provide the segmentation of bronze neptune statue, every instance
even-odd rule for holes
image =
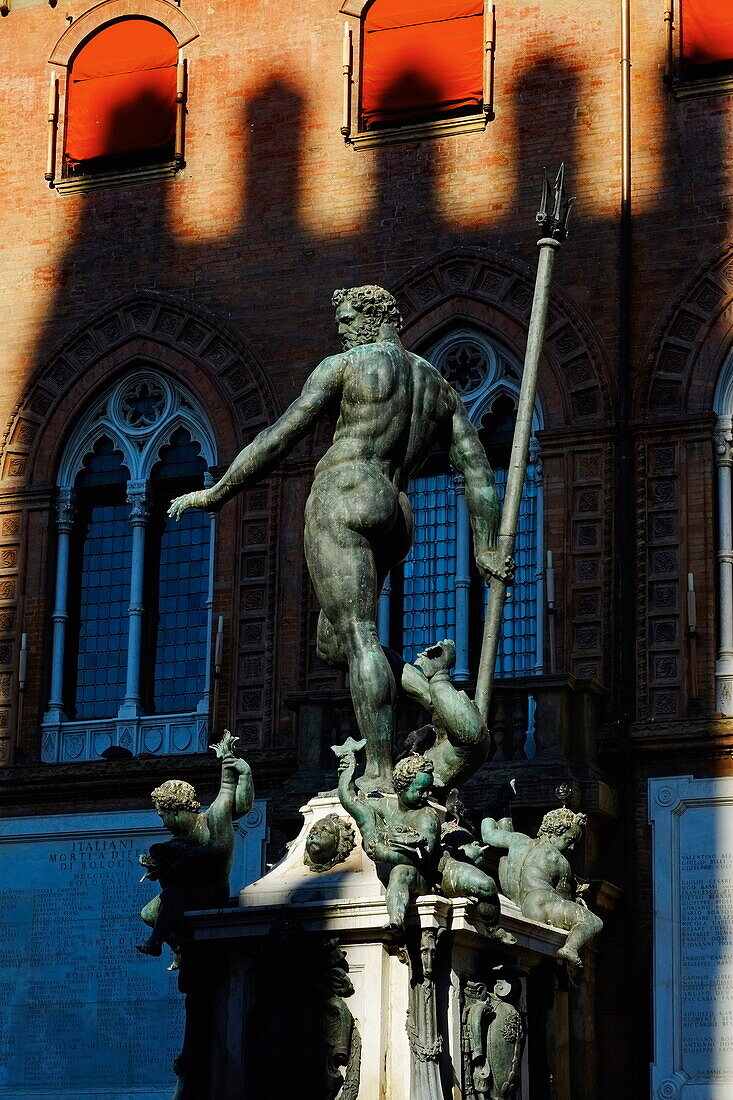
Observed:
[[[476,432],[458,395],[434,367],[402,346],[398,333],[401,319],[395,297],[378,286],[365,286],[337,291],[332,297],[343,350],[323,360],[308,378],[302,393],[279,419],[244,448],[216,485],[175,498],[168,513],[177,519],[188,507],[214,509],[270,472],[308,431],[332,408],[339,414],[332,445],[318,464],[305,513],[305,553],[321,611],[318,630],[318,655],[330,665],[349,670],[351,695],[360,732],[366,743],[367,767],[359,786],[368,790],[391,790],[396,682],[377,635],[376,612],[382,586],[389,571],[409,553],[412,541],[412,514],[407,495],[410,480],[436,443],[442,444],[455,468],[464,476],[478,568],[485,578],[507,579],[506,561],[496,551],[500,507],[494,477]]]

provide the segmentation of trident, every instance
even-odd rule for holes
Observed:
[[[522,492],[527,467],[539,363],[545,332],[553,267],[556,253],[566,238],[570,211],[574,200],[565,198],[564,179],[565,167],[562,163],[556,177],[550,206],[551,193],[547,170],[543,169],[543,190],[540,210],[535,217],[543,233],[538,242],[539,258],[516,420],[497,545],[498,557],[510,565],[509,574],[513,571],[513,558]],[[506,579],[492,577],[490,583],[491,593],[486,614],[475,697],[475,703],[487,722],[500,631],[509,580],[508,575]]]

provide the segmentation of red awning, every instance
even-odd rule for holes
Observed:
[[[432,0],[422,3],[417,0],[375,0],[365,17],[362,86],[362,116],[364,123],[397,121],[401,118],[481,105],[483,97],[483,0]]]
[[[681,10],[682,14],[682,55],[684,60],[693,64],[712,64],[733,59],[733,0],[682,0]]]
[[[144,19],[129,19],[105,27],[86,43],[74,59],[69,78],[67,100],[66,160],[74,163],[108,155],[159,148],[171,140],[175,134],[177,42],[171,33],[160,25]]]

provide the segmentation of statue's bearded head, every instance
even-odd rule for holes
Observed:
[[[395,297],[383,288],[373,285],[337,290],[332,297],[332,303],[336,308],[336,321],[344,350],[377,341],[380,328],[383,324],[389,324],[399,328],[403,322]]]

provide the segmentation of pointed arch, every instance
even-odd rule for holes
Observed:
[[[632,405],[633,415],[637,421],[647,420],[651,416],[658,420],[678,419],[681,414],[692,417],[709,416],[713,410],[718,379],[733,342],[733,245],[728,245],[698,268],[651,336],[641,367]]]
[[[147,290],[118,299],[68,334],[28,384],[7,423],[0,458],[0,482],[6,501],[21,501],[12,519],[19,543],[13,577],[0,579],[0,617],[14,637],[7,642],[9,653],[25,631],[39,672],[23,700],[29,726],[22,743],[35,752],[38,722],[49,702],[47,671],[52,665],[48,625],[54,614],[54,578],[58,535],[74,518],[58,479],[64,454],[85,411],[98,409],[107,392],[141,366],[196,398],[203,419],[210,425],[205,461],[229,462],[248,440],[280,414],[279,400],[259,357],[243,338],[213,315],[178,297]],[[225,673],[243,690],[222,697],[214,720],[218,725],[231,724],[251,751],[261,746],[275,706],[273,624],[277,585],[276,531],[280,505],[280,482],[277,475],[242,495],[217,518],[214,548],[218,589],[211,595],[213,620],[225,619]],[[205,751],[208,715],[199,712],[183,724],[170,724],[164,739],[155,742],[149,716],[112,718],[101,731],[93,723],[67,732],[62,721],[54,730],[44,725],[43,758],[69,760],[92,756],[109,742],[127,745],[131,738],[150,751]],[[190,430],[196,409],[181,408],[175,426]],[[23,545],[41,545],[41,554],[25,555]],[[155,463],[152,449],[142,479]],[[16,705],[11,683],[8,693],[11,707]]]
[[[192,382],[221,435],[220,446],[223,454],[233,453],[243,441],[279,415],[279,404],[270,380],[258,356],[241,337],[221,324],[215,317],[178,298],[145,291],[122,299],[86,322],[70,334],[26,388],[6,426],[0,461],[0,480],[14,486],[41,481],[52,482],[59,451],[76,419],[82,399],[86,404],[92,394],[107,387],[116,372],[123,372],[133,358],[150,360],[151,365],[167,370],[183,382]]]
[[[535,279],[533,270],[514,258],[484,250],[464,248],[442,253],[429,263],[412,269],[394,289],[404,318],[404,341],[411,347],[424,347],[433,342],[448,323],[466,322],[484,329],[488,336],[507,346],[519,361],[523,360]],[[538,391],[548,430],[572,424],[579,427],[610,426],[615,418],[615,385],[600,337],[591,323],[560,289],[552,290]]]

